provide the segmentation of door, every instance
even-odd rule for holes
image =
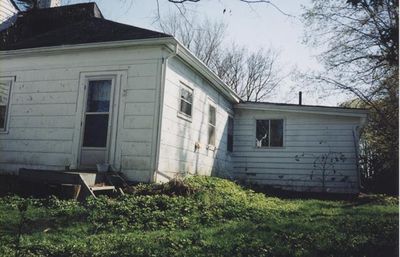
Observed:
[[[114,79],[110,78],[99,78],[97,79],[88,79],[85,88],[84,112],[82,122],[81,140],[79,164],[79,169],[95,169],[97,164],[109,163],[109,158],[110,138],[112,127],[112,113],[114,85]]]

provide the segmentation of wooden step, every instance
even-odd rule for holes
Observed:
[[[110,190],[114,191],[116,190],[115,186],[89,186],[90,190],[93,191],[110,191]]]

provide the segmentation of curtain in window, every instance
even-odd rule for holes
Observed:
[[[109,112],[110,98],[111,84],[111,80],[99,80],[97,81],[90,81],[89,84],[89,88],[87,100],[87,112]]]

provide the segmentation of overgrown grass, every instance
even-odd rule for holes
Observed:
[[[141,185],[131,188],[130,194],[116,199],[105,197],[90,199],[84,204],[73,201],[64,201],[53,198],[39,200],[14,197],[5,197],[0,199],[0,256],[14,256],[17,248],[17,256],[211,256],[313,256],[317,257],[330,256],[398,256],[398,198],[379,196],[366,197],[355,201],[288,200],[270,197],[243,189],[234,183],[223,179],[204,177],[193,177],[182,181],[176,181],[163,185]],[[18,241],[18,228],[21,228],[21,236]],[[21,214],[24,218],[21,227]]]

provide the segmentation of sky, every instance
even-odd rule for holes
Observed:
[[[298,103],[298,91],[303,91],[303,104],[322,105],[329,105],[334,106],[346,100],[350,97],[342,94],[332,94],[318,90],[313,90],[312,85],[303,85],[293,76],[295,70],[303,72],[322,70],[322,65],[317,61],[316,56],[322,48],[311,48],[302,43],[304,28],[300,20],[300,16],[303,11],[302,6],[310,6],[310,0],[285,0],[273,1],[282,11],[291,15],[290,17],[283,14],[271,5],[263,3],[249,5],[238,0],[202,0],[196,3],[187,3],[185,6],[189,14],[213,20],[223,20],[227,25],[227,32],[226,45],[233,41],[243,46],[251,51],[255,51],[261,47],[268,49],[272,48],[279,52],[279,63],[282,73],[285,77],[276,93],[266,100],[273,102]],[[95,0],[106,19],[149,29],[158,29],[155,20],[157,13],[157,0]],[[166,0],[159,0],[161,17],[173,12],[178,12],[177,8]],[[64,0],[64,3],[89,2],[76,0]]]

